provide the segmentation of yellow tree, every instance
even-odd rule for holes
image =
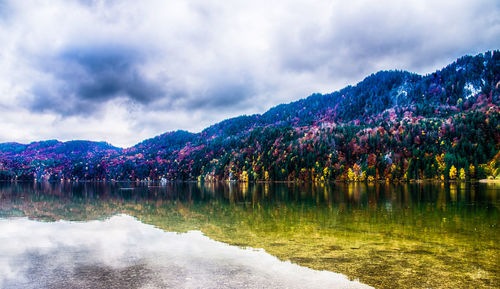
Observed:
[[[457,170],[454,165],[452,165],[449,172],[449,179],[451,180],[455,180],[457,176]]]
[[[460,175],[459,173],[460,180],[465,180],[466,178],[466,174],[464,168],[461,168],[460,171]]]
[[[445,170],[446,166],[446,164],[444,160],[445,154],[443,153],[440,155],[436,155],[435,159],[438,166],[437,169],[438,173],[440,174]]]
[[[362,171],[360,176],[359,177],[359,181],[363,181],[362,182],[366,180],[366,171]]]
[[[470,163],[469,170],[469,176],[470,178],[474,178],[475,176],[475,166],[471,164]]]
[[[329,169],[326,165],[323,170],[323,176],[326,178],[324,179],[328,179],[329,175]]]
[[[347,175],[349,181],[354,181],[355,179],[355,174],[352,169],[353,168],[349,168]]]
[[[246,170],[242,171],[241,176],[241,177],[240,181],[244,182],[248,182],[249,180],[248,173]]]
[[[497,165],[496,158],[499,157],[500,153],[499,151],[499,154],[496,155],[494,159],[487,163],[486,170],[486,172],[488,176],[488,178],[492,178],[495,179],[499,172],[500,167]]]

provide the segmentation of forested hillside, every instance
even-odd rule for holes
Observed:
[[[145,141],[126,149],[120,149],[104,143],[77,141],[63,143],[56,141],[37,142],[27,145],[12,143],[0,144],[0,179],[7,180],[19,179],[138,180],[230,180],[249,181],[260,180],[317,181],[340,180],[354,181],[436,179],[442,180],[494,178],[499,174],[500,122],[500,50],[474,56],[464,56],[441,70],[425,76],[402,71],[382,71],[369,76],[356,85],[328,94],[316,94],[292,103],[279,105],[260,115],[243,116],[223,121],[195,134],[183,131],[170,132]]]

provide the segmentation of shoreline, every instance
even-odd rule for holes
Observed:
[[[500,179],[482,179],[477,181],[480,183],[496,183],[500,184]]]
[[[430,179],[419,179],[421,180],[395,181],[387,181],[383,180],[369,181],[350,181],[336,180],[319,182],[303,181],[250,181],[248,182],[232,180],[234,181],[207,181],[185,180],[180,180],[168,181],[164,184],[156,181],[144,181],[122,180],[79,180],[49,181],[19,180],[0,180],[0,183],[47,183],[51,184],[74,183],[100,183],[104,184],[119,183],[127,183],[148,184],[162,186],[168,184],[191,183],[223,184],[324,184],[391,184],[417,184],[422,183],[427,184],[431,183],[435,184],[444,183],[442,184],[473,183],[500,183],[500,179],[496,179],[448,180],[446,181]]]

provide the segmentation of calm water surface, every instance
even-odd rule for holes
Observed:
[[[133,183],[99,184],[0,183],[0,288],[314,288],[363,288],[366,284],[379,288],[497,288],[500,283],[500,193],[500,184],[419,184],[397,185],[375,184],[290,185],[284,184],[205,184],[189,183],[154,186]]]

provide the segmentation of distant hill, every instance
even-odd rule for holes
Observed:
[[[8,179],[17,178],[22,180],[43,179],[49,180],[60,179],[62,176],[84,174],[88,171],[88,163],[97,164],[105,160],[122,152],[122,149],[115,147],[105,142],[75,141],[62,142],[55,140],[47,140],[28,144],[10,143],[4,143],[0,144],[0,179]],[[101,169],[95,169],[94,174],[105,176],[105,171]]]
[[[279,105],[261,115],[241,116],[217,123],[196,134],[183,131],[169,132],[123,150],[104,143],[77,141],[63,143],[56,141],[37,142],[27,145],[12,143],[0,144],[0,179],[56,179],[65,178],[85,180],[105,179],[128,180],[157,180],[161,178],[172,180],[224,180],[231,179],[243,181],[262,180],[318,181],[337,180],[403,180],[431,178],[448,179],[496,177],[498,173],[500,138],[499,120],[500,76],[500,50],[472,56],[464,56],[441,70],[424,76],[404,71],[383,71],[370,75],[356,85],[328,94],[315,94],[292,103]]]

